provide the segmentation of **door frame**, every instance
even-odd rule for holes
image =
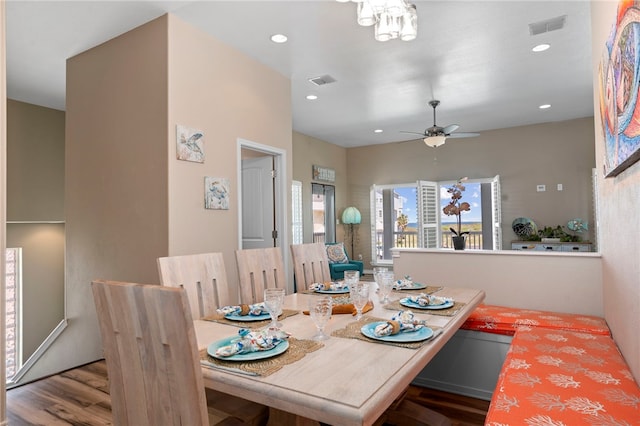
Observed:
[[[237,138],[237,178],[238,194],[237,198],[238,208],[238,237],[237,248],[242,249],[242,216],[243,212],[242,205],[242,148],[267,154],[273,156],[274,167],[276,174],[274,185],[275,216],[276,228],[278,232],[277,242],[282,254],[285,271],[289,271],[290,259],[288,247],[289,247],[288,206],[287,168],[286,170],[287,158],[287,154],[286,150],[266,145],[240,138]],[[292,280],[291,274],[284,272],[288,282],[287,286],[288,292],[293,291]]]

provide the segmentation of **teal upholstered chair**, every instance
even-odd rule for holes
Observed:
[[[340,280],[344,279],[344,272],[348,270],[359,271],[361,276],[363,275],[364,267],[364,262],[350,259],[344,249],[343,243],[326,243],[327,251],[327,255],[329,262],[330,275],[332,280]]]

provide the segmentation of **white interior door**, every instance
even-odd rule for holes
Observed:
[[[273,156],[268,155],[260,157],[243,159],[241,179],[242,191],[242,249],[274,247],[278,245],[277,240],[275,221],[274,175]]]

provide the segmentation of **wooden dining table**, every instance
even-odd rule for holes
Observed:
[[[436,315],[434,311],[412,310],[418,319],[426,319],[428,325],[442,332],[416,349],[396,346],[380,342],[332,336],[323,342],[323,346],[275,372],[264,377],[233,372],[203,364],[203,374],[206,387],[241,397],[270,407],[270,425],[294,424],[300,425],[324,423],[343,426],[372,425],[398,397],[402,395],[412,381],[454,334],[473,310],[484,299],[485,293],[478,289],[445,287],[434,294],[449,297],[464,305],[452,316]],[[297,339],[310,339],[317,331],[310,317],[301,312],[308,309],[308,302],[319,295],[306,293],[296,293],[285,296],[284,309],[299,310],[299,314],[281,320],[283,329]],[[195,328],[199,349],[205,349],[211,343],[238,334],[238,327],[208,320],[195,320]],[[385,308],[380,302],[376,293],[372,292],[371,298],[374,308],[364,317],[390,319],[397,311]],[[356,319],[350,314],[333,315],[324,329],[327,334],[344,328]],[[390,297],[396,300],[407,295],[395,290]]]

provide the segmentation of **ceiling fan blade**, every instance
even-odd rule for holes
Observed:
[[[448,135],[456,130],[460,127],[458,124],[452,124],[447,126],[442,129],[443,132]]]
[[[448,134],[448,138],[462,138],[475,137],[481,135],[478,133],[466,133],[463,132],[459,133],[453,133],[449,135]]]
[[[400,133],[414,134],[419,135],[424,137],[426,136],[425,133],[418,132],[406,131],[400,131]]]

